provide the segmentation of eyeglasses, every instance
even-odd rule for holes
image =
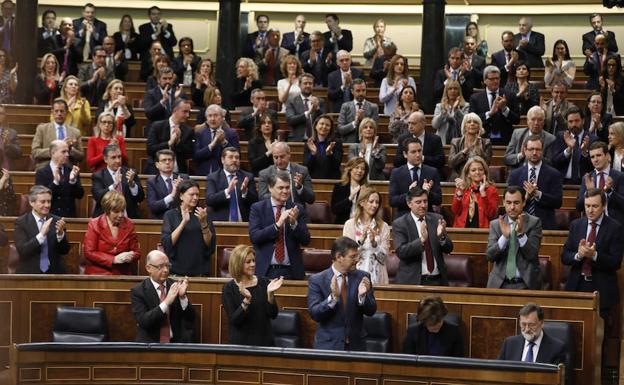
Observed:
[[[170,269],[172,265],[170,264],[172,263],[164,263],[159,265],[149,264],[149,265],[158,270],[161,270],[165,268]]]
[[[110,121],[106,120],[108,121],[101,121],[100,124],[107,125],[113,125],[113,121]]]

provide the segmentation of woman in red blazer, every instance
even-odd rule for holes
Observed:
[[[114,143],[118,144],[122,153],[122,161],[125,166],[127,163],[127,155],[125,145],[124,137],[120,135],[114,130],[115,124],[115,118],[113,114],[109,112],[104,112],[99,115],[95,129],[95,136],[89,137],[87,147],[87,163],[92,172],[95,173],[107,166],[104,161],[103,152],[104,148],[109,144]]]
[[[109,191],[103,196],[101,204],[105,213],[90,220],[83,242],[83,253],[87,263],[85,274],[102,275],[125,275],[136,274],[137,261],[140,256],[138,239],[133,222],[125,216],[126,201],[123,195],[117,191]]]
[[[489,178],[489,169],[484,159],[478,156],[474,156],[468,160],[462,170],[461,177],[455,179],[456,187],[452,205],[452,210],[455,216],[453,227],[468,228],[488,228],[490,220],[496,218],[497,214],[499,197],[496,187]]]

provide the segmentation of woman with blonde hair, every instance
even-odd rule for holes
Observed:
[[[355,240],[360,245],[359,250],[360,257],[356,267],[371,274],[371,283],[374,285],[381,285],[388,284],[388,275],[385,263],[390,251],[390,226],[382,220],[381,199],[380,195],[373,187],[365,187],[360,193],[356,203],[355,211],[351,218],[346,222],[343,228],[343,235]]]
[[[259,79],[259,74],[258,67],[252,59],[244,57],[236,61],[236,72],[235,87],[232,96],[233,103],[235,107],[246,106],[252,106],[251,99],[250,100],[252,90],[257,88],[262,89],[262,83]]]
[[[210,58],[205,58],[199,63],[199,67],[195,75],[194,81],[191,86],[191,93],[193,102],[196,107],[206,107],[203,101],[204,93],[207,88],[215,87],[219,88],[221,83],[215,80],[215,66],[213,62]]]
[[[452,211],[455,216],[453,227],[478,228],[489,228],[489,222],[497,217],[498,204],[499,196],[495,185],[489,178],[489,169],[485,160],[477,155],[469,159],[464,166],[460,177],[455,179],[456,188],[452,206]]]
[[[42,57],[40,68],[40,72],[35,80],[35,88],[34,95],[36,104],[45,105],[51,105],[54,99],[58,97],[60,93],[61,84],[63,81],[63,75],[59,75],[59,64],[54,54],[48,53]]]
[[[301,90],[299,86],[299,76],[303,73],[302,64],[296,56],[292,55],[286,55],[281,61],[280,68],[283,78],[277,82],[278,99],[282,106],[281,113],[286,111],[285,105],[289,98],[300,95],[301,94]]]
[[[436,104],[432,122],[432,127],[436,130],[436,134],[442,139],[443,144],[450,144],[452,139],[456,138],[461,136],[460,125],[463,120],[464,115],[469,112],[470,105],[463,97],[460,83],[456,80],[449,79],[445,84],[441,101]]]
[[[135,124],[136,120],[134,116],[132,106],[127,101],[124,90],[124,83],[118,79],[114,79],[107,86],[101,102],[96,113],[97,116],[104,112],[110,112],[115,118],[114,127],[116,135],[119,135],[125,137],[130,137],[131,129]]]
[[[364,158],[370,170],[368,176],[369,180],[385,180],[386,178],[383,172],[386,161],[386,149],[384,145],[379,143],[379,138],[377,135],[377,124],[372,118],[363,118],[359,126],[359,143],[350,144],[349,155],[349,159],[357,157]]]
[[[196,120],[196,124],[195,128],[196,130],[200,129],[206,121],[205,111],[207,106],[214,104],[221,106],[225,112],[225,116],[223,124],[224,127],[230,127],[231,117],[229,112],[230,111],[223,107],[223,100],[221,92],[219,88],[215,87],[207,87],[204,92],[202,102],[203,107],[199,108]]]
[[[104,149],[107,145],[112,143],[118,145],[121,151],[123,165],[128,163],[124,137],[115,129],[115,116],[110,112],[103,112],[98,117],[96,126],[94,130],[94,136],[89,137],[87,147],[87,164],[93,174],[106,167],[103,153]]]
[[[78,128],[83,136],[91,136],[92,132],[91,125],[91,106],[86,98],[81,97],[80,92],[80,81],[76,76],[70,75],[65,78],[60,93],[60,98],[66,102],[68,106],[68,110],[64,124]],[[51,121],[53,121],[53,117],[51,115]]]
[[[611,167],[619,172],[624,171],[624,122],[617,122],[610,125],[608,129],[608,142],[609,150],[611,157]]]
[[[382,81],[379,93],[379,99],[384,105],[384,114],[391,115],[395,110],[400,94],[404,87],[411,86],[416,90],[416,85],[414,79],[409,76],[409,72],[407,58],[397,54],[390,61],[388,68],[387,76]]]
[[[364,158],[357,157],[349,160],[344,167],[340,183],[335,184],[332,194],[331,201],[331,210],[334,215],[336,224],[344,224],[356,209],[356,202],[363,186],[367,185],[368,166]]]
[[[373,23],[374,36],[367,38],[364,43],[363,50],[363,55],[366,60],[366,65],[368,66],[372,65],[375,59],[380,56],[384,55],[383,47],[387,46],[393,41],[385,35],[386,25],[384,19],[380,18]]]
[[[449,166],[451,170],[449,181],[454,181],[460,174],[467,160],[474,156],[478,156],[484,159],[489,165],[492,155],[491,141],[487,138],[482,138],[485,132],[480,117],[475,113],[469,113],[464,116],[461,125],[462,136],[457,138],[452,139],[451,144],[448,161]]]

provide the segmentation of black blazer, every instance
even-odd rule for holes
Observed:
[[[158,294],[149,277],[143,281],[135,285],[131,290],[131,306],[137,325],[137,332],[136,341],[146,343],[159,343],[160,339],[160,328],[166,316],[159,307],[160,301]],[[189,300],[188,305],[185,310],[182,309],[179,297],[177,297],[169,308],[169,316],[172,333],[172,337],[171,342],[180,343],[190,343],[195,342],[194,331],[194,324],[195,314],[193,306]],[[166,285],[167,291],[175,281],[172,279],[167,279]]]
[[[42,185],[48,187],[52,192],[52,202],[51,213],[60,217],[77,217],[76,212],[75,199],[81,199],[84,195],[84,190],[80,182],[80,176],[78,173],[75,185],[69,183],[69,178],[72,168],[66,165],[63,166],[63,173],[61,177],[61,181],[59,185],[54,184],[54,177],[49,162],[44,166],[36,171],[35,180],[35,185]]]
[[[301,61],[304,72],[313,74],[315,78],[315,86],[320,86],[327,87],[328,81],[328,74],[336,69],[337,69],[335,57],[329,48],[326,45],[321,52],[321,61],[316,61],[313,63],[309,61],[310,55],[310,49],[301,54]],[[332,56],[328,58],[331,52]]]
[[[425,355],[434,355],[456,357],[464,357],[464,352],[463,339],[459,327],[444,321],[438,333],[430,333],[427,329],[424,323],[419,323],[408,328],[403,344],[403,348],[402,353],[408,354]],[[431,352],[428,343],[428,335],[434,336],[438,339],[442,350],[440,354],[433,354],[436,352]]]
[[[343,103],[353,100],[353,97],[350,86],[346,91],[347,98],[345,101],[345,91],[341,90],[342,80],[341,70],[338,69],[328,74],[328,97],[332,102],[332,112],[339,113]],[[364,78],[362,70],[354,67],[350,68],[352,79],[362,79]]]
[[[244,128],[247,140],[250,140],[253,136],[254,130],[260,123],[263,116],[259,115],[253,116],[253,107],[246,107],[241,109],[240,116],[237,124],[237,128]],[[272,109],[267,109],[266,114],[271,118],[273,125],[273,131],[276,131],[279,127],[278,120],[278,116],[276,111]]]
[[[423,163],[437,169],[442,169],[445,164],[445,156],[441,139],[438,135],[426,132],[425,133],[425,137],[423,145],[423,154],[424,158]],[[407,163],[407,161],[403,154],[405,150],[403,142],[408,138],[414,136],[410,133],[398,136],[397,140],[398,146],[394,161],[394,167],[397,168]]]
[[[506,117],[500,110],[495,114],[486,119],[486,112],[490,111],[490,108],[486,91],[482,91],[474,94],[470,97],[470,112],[477,113],[483,122],[483,126],[486,132],[484,136],[490,138],[493,145],[507,145],[511,138],[513,131],[513,125],[520,123],[520,118],[517,100],[515,94],[509,92],[500,87],[498,91],[498,96],[505,95],[509,112]]]
[[[93,22],[94,32],[91,36],[90,47],[92,53],[95,46],[102,45],[103,40],[107,35],[107,25],[102,21],[96,18],[94,18]],[[84,17],[73,20],[73,28],[75,33],[77,37],[84,41],[84,36],[80,36],[82,33],[82,28],[84,24]]]
[[[592,30],[592,31],[583,34],[582,39],[583,43],[582,44],[582,51],[583,53],[588,49],[595,53],[595,40],[596,32]],[[618,47],[615,36],[614,32],[611,31],[607,31],[607,41],[608,51],[614,52],[618,52]]]
[[[252,80],[250,88],[244,89],[245,82],[245,78],[236,78],[235,80],[234,89],[232,93],[232,107],[252,106],[251,99],[251,91],[256,88],[261,89],[262,87],[262,82],[259,80]]]
[[[332,140],[336,142],[331,156],[326,154],[321,155],[318,150],[318,140],[314,143],[317,147],[317,153],[313,156],[308,147],[304,143],[304,165],[307,167],[312,179],[340,179],[341,175],[340,168],[343,156],[343,149],[342,142],[334,138],[326,142],[326,148]]]
[[[156,86],[145,93],[143,104],[144,111],[148,121],[144,129],[144,137],[148,138],[151,127],[154,122],[168,119],[171,115],[175,98],[174,95],[175,91],[173,87],[169,90],[170,97],[169,98],[170,104],[163,106],[160,102],[163,96],[160,87]],[[186,93],[182,92],[179,98],[187,99]]]
[[[115,48],[118,52],[120,50],[124,51],[124,57],[127,60],[131,60],[135,61],[138,60],[139,46],[139,35],[135,32],[130,35],[131,39],[135,39],[130,43],[126,44],[123,40],[122,36],[120,32],[114,32],[113,37],[115,44]],[[131,57],[129,59],[125,57],[125,49],[129,49],[131,53]]]
[[[553,153],[552,165],[561,173],[565,185],[566,182],[565,178],[570,160],[570,158],[566,158],[564,151],[566,150],[567,146],[564,139],[564,134],[566,130],[556,132],[556,139],[553,145],[554,150]],[[591,171],[593,167],[589,158],[589,155],[585,156],[581,153],[579,156],[579,171],[580,175],[572,175],[571,181],[567,181],[570,184],[581,184],[581,180],[582,176]],[[590,144],[599,139],[594,135],[589,135],[589,140]],[[583,131],[583,140],[587,134],[588,135],[587,131]],[[574,157],[574,154],[570,155]]]
[[[206,181],[206,205],[211,207],[210,219],[213,221],[229,221],[229,199],[226,198],[224,190],[228,187],[229,184],[223,168],[208,175]],[[236,189],[238,208],[241,216],[240,221],[244,222],[248,222],[250,208],[252,204],[258,201],[258,196],[253,174],[240,170],[236,173],[237,177],[237,184]],[[242,196],[241,188],[245,177],[249,180],[247,193],[245,197]]]
[[[498,67],[501,72],[501,76],[500,85],[504,87],[507,83],[508,79],[508,72],[505,67],[507,62],[507,57],[506,59],[507,52],[503,49],[493,53],[491,57],[491,65]],[[516,50],[517,49],[512,49],[512,53],[514,51],[518,53],[519,60],[526,60],[526,56],[525,52]],[[511,70],[513,71],[513,67]]]
[[[42,105],[51,105],[54,99],[58,98],[60,94],[61,84],[57,81],[55,81],[56,85],[56,88],[53,93],[47,86],[46,88],[45,82],[40,76],[36,76],[35,80],[34,91],[34,95],[36,99],[37,104]]]
[[[535,362],[540,363],[554,364],[565,363],[567,368],[568,364],[565,361],[565,346],[563,342],[543,332],[544,333]],[[524,349],[525,339],[522,335],[518,335],[505,338],[498,357],[497,360],[522,361],[522,354]]]
[[[16,219],[15,223],[14,236],[15,244],[19,257],[16,273],[21,274],[42,274],[39,266],[40,262],[40,258],[41,246],[35,237],[39,232],[38,226],[31,211],[30,211]],[[58,243],[55,227],[59,217],[52,215],[53,219],[47,236],[48,250],[48,257],[50,262],[48,274],[64,274],[65,272],[62,256],[69,252],[70,246],[67,240],[66,233],[62,240]]]
[[[608,136],[608,127],[612,124],[613,120],[613,116],[609,113],[603,113],[601,116],[601,128],[595,133],[598,138],[605,143],[609,143]],[[587,133],[590,127],[591,121],[591,116],[588,117],[586,112],[586,116],[584,120],[584,124],[583,128]]]
[[[288,32],[283,34],[281,43],[281,47],[288,49],[291,54],[295,55],[299,59],[301,59],[301,54],[305,51],[310,50],[310,34],[306,32],[302,32],[304,37],[302,42],[297,47],[295,32]]]
[[[407,165],[393,169],[390,178],[389,194],[390,204],[395,210],[395,219],[405,214],[409,211],[406,200],[407,194],[409,187],[412,183],[411,175]],[[433,211],[433,205],[442,205],[442,195],[440,181],[440,175],[436,169],[427,165],[421,164],[420,177],[417,184],[420,188],[425,180],[433,180],[433,185],[429,193],[428,200],[428,211]]]
[[[155,122],[149,132],[147,140],[147,150],[148,158],[145,173],[150,174],[156,174],[157,170],[154,165],[154,160],[158,151],[165,149],[170,149],[168,144],[171,128],[169,123],[169,119],[161,121]],[[188,173],[187,160],[192,158],[194,153],[194,134],[193,129],[185,124],[181,124],[180,127],[181,134],[179,142],[171,148],[171,150],[175,152],[176,160],[178,167],[178,171],[182,173]]]
[[[152,42],[152,35],[154,31],[150,22],[148,22],[139,26],[139,51],[142,57],[144,55],[149,55],[149,49]],[[161,43],[163,49],[170,59],[174,58],[173,52],[173,48],[177,43],[177,38],[176,38],[171,24],[168,24],[167,29],[170,35],[169,38],[165,38],[164,33],[162,33],[159,35],[157,40]]]
[[[337,42],[338,48],[337,46],[338,50],[345,50],[351,52],[353,48],[353,38],[351,30],[341,29],[342,38]],[[327,31],[323,33],[325,43],[325,47],[329,50],[333,52],[335,43],[329,42],[332,35],[331,31]]]
[[[151,177],[147,180],[147,202],[152,218],[158,219],[162,219],[165,212],[171,208],[178,207],[175,198],[168,207],[164,200],[167,195],[169,195],[165,181],[164,182],[159,173],[155,176]],[[181,174],[173,173],[171,179],[176,179],[179,177],[183,179],[189,179],[188,174]]]
[[[623,173],[612,168],[610,168],[608,176],[612,178],[613,182],[612,190],[607,196],[607,209],[609,217],[613,218],[621,224],[624,223],[624,173]],[[584,212],[584,197],[586,190],[585,182],[583,181],[579,190],[576,202],[576,209],[580,212]],[[590,176],[596,181],[596,172],[595,169],[590,172]]]
[[[144,198],[144,193],[138,173],[134,178],[135,182],[138,187],[138,192],[136,196],[132,196],[125,174],[130,169],[122,165],[121,169],[122,179],[122,188],[126,203],[126,211],[129,218],[135,219],[140,218],[140,214],[138,205]],[[102,170],[92,174],[92,188],[93,198],[96,202],[92,217],[94,218],[100,216],[103,212],[100,202],[105,193],[109,191],[109,186],[113,185],[113,180],[107,168],[103,168]]]
[[[263,139],[253,138],[248,143],[248,159],[253,173],[256,178],[262,170],[274,164],[273,160],[272,155],[267,156],[266,154],[267,150]]]
[[[443,95],[443,91],[445,86],[444,82],[448,79],[447,78],[443,67],[437,71],[435,75],[434,82],[434,96],[435,100],[439,102]],[[469,100],[470,95],[473,93],[473,89],[475,85],[473,83],[473,78],[473,76],[465,77],[464,81],[461,85],[462,96],[463,96],[465,100]]]
[[[81,44],[80,39],[76,36],[73,43],[68,50],[68,71],[66,75],[78,75],[78,64],[83,62],[83,56],[80,48]],[[49,46],[47,51],[53,53],[59,62],[59,72],[62,72],[65,53],[65,41],[61,34],[53,36],[55,37],[48,39]]]
[[[541,33],[535,31],[531,31],[528,44],[523,47],[519,45],[519,41],[520,41],[522,37],[520,33],[514,35],[514,40],[517,51],[523,51],[526,55],[526,61],[530,68],[544,68],[544,64],[542,58],[545,52],[544,35]]]
[[[335,184],[332,192],[331,203],[331,210],[334,215],[335,219],[335,224],[343,224],[350,218],[353,202],[349,198],[351,192],[350,189],[350,183],[344,185],[340,182]]]

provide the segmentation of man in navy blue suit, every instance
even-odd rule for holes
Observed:
[[[514,35],[512,31],[504,31],[501,35],[503,49],[492,54],[491,59],[491,65],[498,67],[501,72],[501,84],[505,85],[515,79],[515,74],[513,74],[514,68],[514,64],[521,60],[525,61],[526,55],[523,51],[515,50]]]
[[[282,38],[281,47],[288,49],[290,53],[301,59],[301,54],[306,51],[310,49],[310,34],[304,31],[306,23],[305,16],[301,14],[296,16],[295,21],[295,28],[293,32],[284,33]]]
[[[344,50],[351,52],[353,48],[353,38],[351,30],[342,29],[339,25],[340,21],[338,15],[334,13],[325,14],[325,20],[329,30],[323,33],[325,40],[325,45],[336,54],[340,50]]]
[[[166,120],[172,115],[174,101],[180,98],[186,99],[186,97],[181,88],[174,85],[174,73],[172,67],[163,67],[159,70],[158,79],[158,86],[151,89],[144,94],[143,106],[148,122],[144,129],[144,137],[148,138],[152,124],[157,121]]]
[[[139,50],[141,54],[141,58],[146,55],[150,55],[148,51],[153,41],[159,41],[163,49],[169,58],[173,59],[173,48],[177,42],[172,25],[167,22],[162,16],[162,10],[157,6],[153,6],[148,9],[149,22],[139,26]]]
[[[335,58],[334,54],[328,45],[323,34],[319,31],[313,31],[310,36],[310,49],[301,53],[301,62],[305,73],[313,74],[314,78],[314,85],[317,86],[327,87],[328,79],[328,74],[336,69]]]
[[[332,101],[333,105],[332,112],[339,113],[343,103],[353,100],[352,87],[354,79],[363,79],[363,73],[361,69],[351,67],[352,62],[351,55],[348,51],[342,50],[338,51],[336,60],[339,68],[328,75],[328,98]]]
[[[522,17],[519,21],[519,33],[515,34],[514,41],[518,51],[523,51],[526,55],[526,59],[530,68],[543,68],[544,64],[542,60],[545,51],[544,38],[543,34],[532,30],[533,24],[531,17]]]
[[[585,191],[591,188],[597,188],[605,192],[607,203],[605,210],[607,215],[622,224],[624,220],[624,174],[610,167],[610,156],[607,144],[601,141],[596,141],[589,146],[589,156],[594,169],[584,176],[576,203],[576,209],[580,212],[584,211],[584,201]]]
[[[73,20],[73,27],[74,31],[80,39],[82,43],[83,55],[85,58],[91,55],[94,48],[95,47],[103,44],[103,40],[107,35],[107,25],[103,22],[95,17],[96,7],[91,3],[86,3],[82,13],[83,17]],[[86,44],[89,47],[85,47]]]
[[[426,119],[425,114],[421,111],[415,111],[409,116],[407,121],[409,132],[398,137],[397,139],[398,147],[394,162],[394,167],[397,168],[407,163],[404,154],[405,148],[405,140],[408,138],[415,138],[419,139],[423,147],[422,162],[427,165],[437,169],[443,169],[445,162],[445,158],[441,139],[438,135],[426,132]]]
[[[168,149],[164,149],[157,152],[155,158],[155,165],[158,170],[158,174],[147,181],[147,203],[152,217],[156,219],[162,219],[165,212],[172,208],[177,207],[178,203],[175,198],[177,193],[177,187],[180,182],[185,179],[189,179],[188,174],[180,174],[173,171],[175,160],[175,152]]]
[[[407,160],[407,164],[392,170],[389,189],[390,200],[390,204],[395,210],[395,219],[409,212],[406,198],[409,190],[416,186],[421,187],[428,192],[428,211],[432,211],[432,205],[441,205],[442,201],[442,194],[440,184],[440,176],[435,168],[423,164],[422,159],[422,145],[419,139],[415,138],[409,138],[404,141],[404,155]]]
[[[253,174],[247,172],[240,169],[240,153],[238,149],[233,147],[228,147],[223,150],[221,157],[223,168],[212,173],[207,176],[206,193],[206,205],[212,208],[212,213],[210,213],[210,220],[215,221],[246,222],[249,220],[249,212],[250,206],[258,200],[258,196],[255,185]]]
[[[581,184],[581,177],[591,170],[592,166],[589,157],[589,145],[598,139],[596,136],[589,133],[583,129],[584,125],[583,113],[579,108],[572,106],[566,113],[566,118],[568,129],[564,131],[560,131],[556,133],[556,140],[554,144],[554,156],[552,162],[553,166],[558,169],[563,178],[563,184],[572,184],[577,185]]]
[[[327,269],[310,277],[308,292],[308,309],[312,319],[318,323],[314,344],[314,349],[363,351],[367,349],[364,339],[366,335],[363,325],[363,315],[371,316],[375,314],[377,306],[369,274],[356,268],[359,257],[358,251],[359,245],[353,240],[347,237],[340,237],[334,241],[331,249],[332,265]]]
[[[304,208],[299,204],[293,204],[289,198],[291,191],[290,175],[283,171],[278,171],[269,175],[268,180],[270,197],[252,205],[249,217],[249,236],[256,252],[256,271],[259,276],[264,276],[268,278],[305,279],[305,273],[301,251],[301,247],[310,244],[310,234],[307,227],[307,218]]]
[[[544,230],[556,230],[555,210],[560,208],[562,204],[562,181],[561,174],[554,168],[543,162],[543,139],[538,135],[531,135],[525,140],[524,151],[524,156],[527,161],[525,165],[514,170],[510,174],[507,181],[508,186],[522,186],[526,192],[526,202],[524,210],[530,214],[540,218],[542,222],[542,226]]]
[[[205,111],[206,121],[205,125],[206,127],[195,132],[194,149],[194,154],[193,158],[196,165],[196,175],[207,175],[222,168],[221,155],[224,148],[231,147],[240,148],[239,138],[237,133],[234,129],[223,126],[226,111],[218,105],[212,104],[207,107]]]
[[[260,58],[266,47],[270,20],[268,15],[264,14],[257,14],[255,19],[257,27],[257,31],[247,34],[245,45],[242,49],[242,56],[253,59]]]

